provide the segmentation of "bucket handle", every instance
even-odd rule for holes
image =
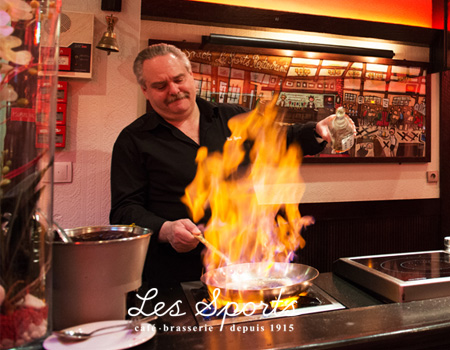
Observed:
[[[57,222],[53,221],[53,228],[58,234],[61,239],[64,243],[73,243],[73,240],[69,237],[65,231]],[[47,223],[49,222],[47,218],[38,207],[36,210],[36,219],[39,223],[41,216]]]

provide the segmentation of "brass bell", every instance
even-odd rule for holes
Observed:
[[[108,24],[107,30],[103,35],[96,47],[98,49],[103,50],[108,52],[108,56],[111,52],[119,52],[119,50],[116,38],[116,33],[114,33],[114,27],[118,20],[118,18],[112,15],[108,16],[106,16],[107,26]]]

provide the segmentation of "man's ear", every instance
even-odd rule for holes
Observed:
[[[141,89],[141,90],[146,98],[147,98],[147,92],[148,90],[146,86],[144,85],[140,85]]]

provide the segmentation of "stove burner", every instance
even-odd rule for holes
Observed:
[[[354,258],[353,260],[358,263],[366,266],[370,268],[387,274],[403,281],[407,281],[421,279],[429,279],[443,277],[450,277],[450,255],[439,252],[437,253],[426,253],[412,254],[401,256],[376,256],[365,258]]]
[[[387,271],[398,271],[397,265],[402,269],[407,270],[410,272],[421,274],[424,272],[434,271],[438,271],[445,272],[450,271],[450,261],[441,259],[433,259],[426,257],[419,259],[411,258],[413,259],[403,258],[392,259],[382,262],[380,265],[381,268]],[[393,269],[392,266],[396,266]]]
[[[210,326],[216,326],[226,324],[232,324],[272,318],[287,317],[312,313],[343,309],[345,307],[315,285],[311,285],[306,295],[300,295],[295,308],[289,308],[282,312],[269,312],[271,310],[266,310],[267,312],[256,312],[250,315],[245,315],[241,314],[236,316],[228,317],[224,320],[223,316],[212,316],[206,317],[196,314],[196,303],[209,300],[208,292],[205,286],[200,282],[187,282],[181,284],[189,304],[194,314],[199,326],[207,325]],[[278,307],[279,310],[283,310],[283,307]]]
[[[406,269],[413,269],[417,271],[428,271],[432,269],[436,269],[435,263],[439,264],[438,265],[437,269],[441,271],[449,270],[450,268],[450,263],[446,261],[441,260],[435,261],[437,260],[424,260],[420,261],[415,260],[411,261],[406,261],[400,265]]]

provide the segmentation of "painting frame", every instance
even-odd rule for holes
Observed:
[[[201,43],[173,42],[163,41],[178,47],[186,53],[191,62],[211,65],[211,74],[221,68],[237,69],[244,72],[239,77],[207,76],[196,73],[196,79],[206,79],[206,90],[198,91],[198,95],[208,100],[223,103],[236,103],[252,109],[258,101],[277,96],[277,103],[289,118],[284,121],[285,124],[302,123],[310,121],[318,121],[331,114],[340,106],[346,107],[347,114],[353,119],[357,130],[354,148],[343,154],[334,153],[328,145],[323,152],[315,156],[304,156],[303,163],[417,163],[430,162],[431,156],[430,78],[427,74],[428,63],[382,58],[373,64],[374,58],[324,53],[315,55],[314,61],[320,60],[321,71],[308,60],[308,53],[274,49],[220,45],[206,45]],[[221,99],[213,97],[220,92],[211,85],[213,81],[221,88]],[[330,109],[330,96],[334,98],[335,107]],[[149,46],[162,40],[148,39]],[[274,76],[279,80],[278,84],[273,84]],[[228,84],[228,90],[224,91],[223,85]],[[358,86],[365,87],[358,90]]]

